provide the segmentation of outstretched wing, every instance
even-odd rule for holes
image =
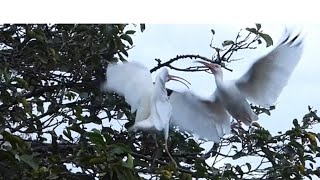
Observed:
[[[172,116],[172,124],[178,126],[180,130],[182,130],[197,134],[200,138],[204,138],[218,142],[222,136],[230,131],[230,116],[218,99],[216,97],[216,93],[213,94],[212,100],[203,99],[189,91],[181,92],[183,93],[173,91],[169,98],[173,109]]]
[[[121,64],[112,64],[108,65],[106,73],[106,81],[103,85],[101,89],[109,91],[113,91],[125,97],[125,99],[131,107],[131,112],[135,112],[139,106],[141,101],[149,101],[144,98],[150,98],[152,92],[153,84],[150,72],[145,66],[136,62],[128,62]]]
[[[257,60],[244,75],[235,82],[236,86],[238,87],[242,94],[244,94],[248,100],[254,103],[258,104],[262,106],[267,107],[271,106],[276,101],[284,87],[287,85],[288,80],[294,69],[298,63],[301,58],[302,53],[303,49],[303,44],[299,34],[290,40],[289,39],[290,34],[287,34],[286,38],[273,50],[269,53],[262,57]]]

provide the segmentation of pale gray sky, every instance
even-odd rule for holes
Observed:
[[[215,29],[214,44],[220,46],[223,41],[227,39],[233,40],[241,28],[250,27],[254,27],[254,24],[232,25],[214,24],[212,25],[147,25],[146,30],[142,33],[138,32],[134,38],[135,47],[129,51],[129,61],[138,61],[143,63],[150,69],[156,65],[155,58],[159,58],[165,61],[178,55],[187,54],[198,54],[211,58],[213,51],[209,46],[212,35],[210,29]],[[300,121],[307,111],[307,106],[310,105],[316,109],[320,109],[320,77],[317,73],[320,63],[320,53],[317,48],[320,37],[320,25],[288,25],[289,28],[302,31],[305,36],[305,46],[302,58],[292,75],[287,86],[284,89],[278,99],[276,109],[271,112],[271,116],[264,115],[260,115],[259,123],[273,133],[286,130],[290,127],[293,119],[297,117]],[[236,57],[245,58],[241,61],[235,62],[229,65],[235,72],[230,72],[224,71],[226,79],[236,79],[242,75],[256,58],[272,50],[274,46],[267,48],[259,45],[258,49],[239,52]],[[207,97],[212,93],[215,88],[214,79],[212,75],[205,73],[188,73],[178,72],[171,70],[172,74],[179,75],[187,79],[192,83],[191,90],[201,96]],[[263,31],[272,36],[275,45],[282,35],[285,25],[281,24],[275,25],[268,25],[262,24]],[[183,90],[183,86],[174,82],[169,82],[166,86],[178,90]],[[185,66],[184,62],[190,65],[191,61],[187,59],[175,64]],[[153,76],[157,75],[156,71]]]

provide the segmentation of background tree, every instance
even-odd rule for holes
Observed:
[[[224,138],[209,151],[205,151],[201,146],[203,142],[193,138],[187,133],[174,130],[170,132],[169,148],[179,167],[173,168],[170,159],[163,150],[163,139],[159,138],[158,148],[152,137],[142,133],[128,134],[126,127],[133,123],[134,118],[123,98],[113,93],[101,93],[100,88],[108,62],[126,61],[129,49],[133,47],[131,36],[135,31],[121,24],[79,25],[39,24],[7,25],[0,25],[0,135],[0,175],[2,179],[92,179],[96,178],[109,179],[149,179],[153,178],[174,179],[206,178],[215,179],[301,179],[305,177],[320,176],[319,162],[320,150],[318,143],[320,136],[311,130],[313,125],[320,123],[316,111],[309,107],[308,112],[302,120],[293,119],[293,126],[286,131],[273,136],[265,129],[257,124],[247,130],[237,126],[232,129],[233,134]],[[153,72],[164,66],[180,71],[207,71],[198,67],[178,68],[171,63],[184,59],[197,58],[204,60],[213,60],[224,66],[233,61],[233,55],[237,50],[252,49],[260,45],[272,45],[272,39],[262,31],[260,23],[255,27],[240,31],[234,40],[225,40],[220,48],[210,45],[216,52],[211,59],[198,55],[180,55],[166,61],[156,59],[158,65],[149,71]],[[252,106],[256,112],[270,114],[270,110]],[[256,165],[238,160],[252,158],[257,160]],[[205,162],[209,157],[214,161],[212,165]],[[145,25],[135,26],[143,32]],[[114,128],[114,123],[121,124],[121,128]],[[225,159],[224,166],[217,162]],[[67,168],[67,164],[73,164],[74,168]]]

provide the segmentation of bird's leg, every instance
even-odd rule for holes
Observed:
[[[159,146],[157,142],[156,135],[157,134],[152,134],[153,140],[154,138],[156,148],[160,147]]]
[[[177,163],[176,162],[171,155],[168,149],[167,140],[166,138],[165,140],[165,149],[168,155],[174,164],[174,167],[177,168]]]
[[[171,155],[168,149],[167,140],[168,140],[169,132],[169,125],[168,123],[164,130],[165,144],[165,150],[170,158],[174,164],[174,167],[177,168],[177,163],[176,162]]]
[[[162,154],[162,148],[159,149],[159,146],[157,142],[156,135],[157,134],[152,134],[153,139],[155,142],[155,146],[156,146],[155,150],[156,150],[153,157],[152,163],[154,164],[156,159]]]

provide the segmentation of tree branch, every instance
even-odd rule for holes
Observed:
[[[163,67],[169,67],[170,69],[174,69],[180,71],[186,71],[190,72],[199,71],[204,71],[208,70],[204,68],[203,69],[199,67],[191,67],[184,69],[178,68],[171,65],[171,63],[172,63],[181,59],[187,59],[185,58],[196,59],[200,59],[206,61],[210,63],[217,63],[221,65],[223,65],[217,61],[214,61],[210,59],[203,56],[197,55],[177,55],[176,57],[169,60],[163,63],[162,64],[160,59],[155,59],[158,63],[158,65],[150,70],[151,73]],[[232,70],[224,66],[221,66],[224,68],[230,71],[232,71]]]

